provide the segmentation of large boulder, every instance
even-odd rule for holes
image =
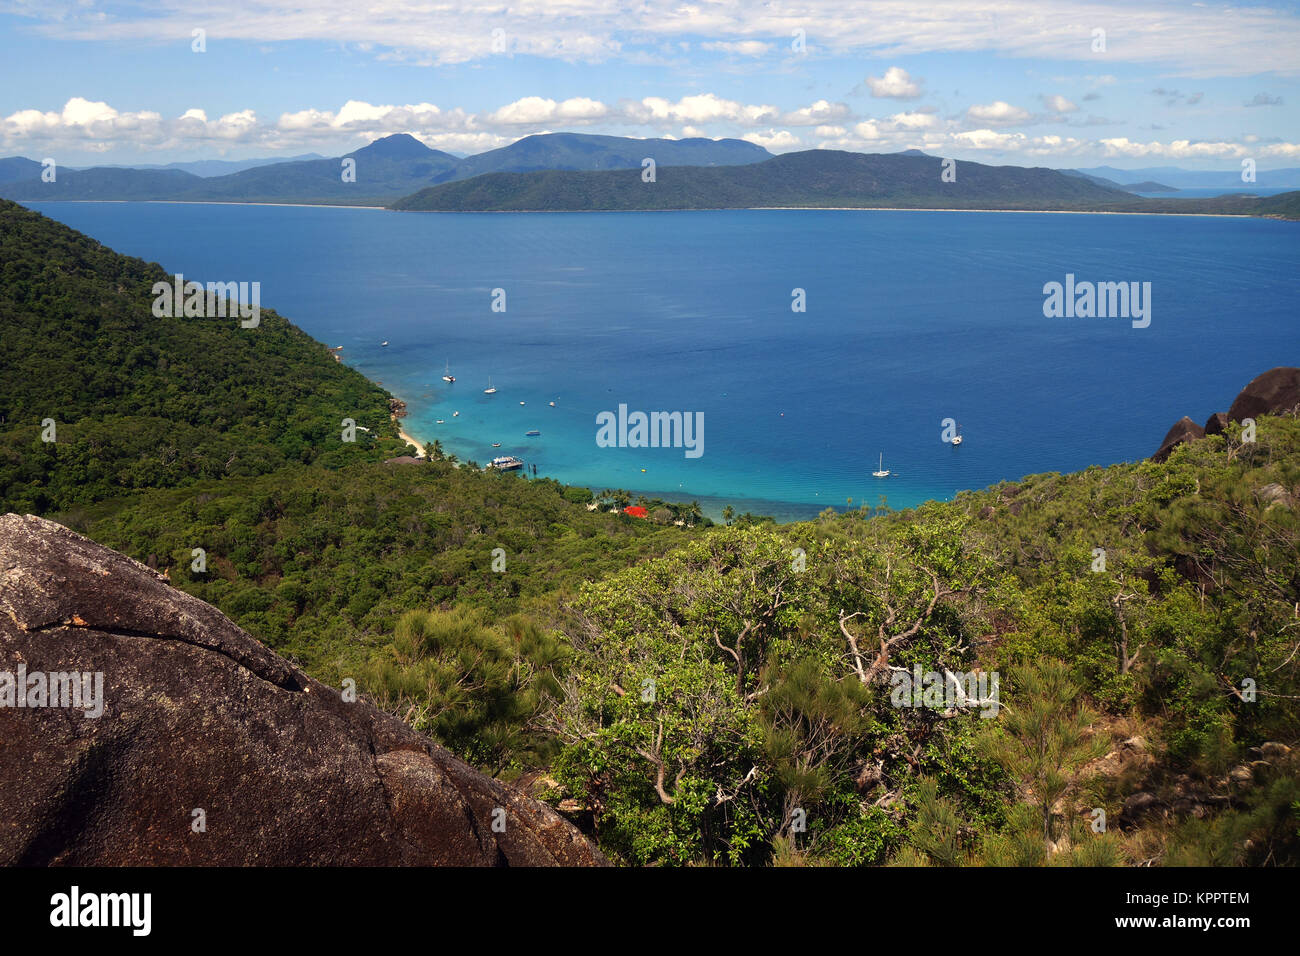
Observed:
[[[1204,434],[1207,436],[1226,433],[1229,420],[1227,414],[1223,412],[1216,412],[1211,415],[1204,427]]]
[[[1257,418],[1261,415],[1280,414],[1300,410],[1300,367],[1276,367],[1256,377],[1241,391],[1230,407],[1228,416],[1232,421],[1240,422],[1247,418]]]
[[[592,865],[606,862],[595,848],[555,811],[474,770],[397,719],[362,701],[350,703],[265,647],[211,606],[170,586],[160,574],[47,520],[10,514],[0,517],[0,826],[0,865]],[[72,684],[53,680],[51,696],[37,695],[52,674],[102,674],[101,714],[96,716],[95,676],[86,680],[80,706],[66,707]],[[16,680],[25,673],[26,706],[17,707]]]
[[[1154,461],[1161,462],[1166,460],[1172,452],[1175,446],[1181,443],[1198,439],[1204,437],[1205,433],[1203,429],[1189,418],[1184,416],[1169,430],[1156,453],[1152,456]]]

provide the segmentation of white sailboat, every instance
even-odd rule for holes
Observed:
[[[446,364],[446,368],[444,376],[441,376],[443,380],[450,383],[455,381],[455,377],[450,374],[449,365],[449,360]]]
[[[488,387],[484,390],[484,394],[495,394],[497,390],[495,388],[492,384],[490,376],[489,381]]]
[[[878,464],[878,469],[872,473],[873,477],[880,478],[890,477],[890,471],[883,469],[883,453],[882,451]]]
[[[958,446],[962,444],[963,439],[960,432],[961,428],[960,423],[957,423],[956,427],[957,433],[951,440],[951,444],[954,446]]]

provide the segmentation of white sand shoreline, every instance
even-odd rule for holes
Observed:
[[[398,422],[399,438],[416,447],[416,458],[424,458],[424,442],[416,438],[406,431],[398,419],[394,420]]]

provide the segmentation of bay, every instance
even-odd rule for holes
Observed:
[[[1296,286],[1300,223],[1238,218],[1072,214],[803,210],[524,214],[418,214],[354,208],[144,203],[32,203],[28,205],[115,248],[201,281],[260,281],[262,301],[329,346],[343,345],[343,360],[410,403],[406,430],[480,464],[499,454],[516,454],[563,482],[699,501],[715,516],[724,505],[792,520],[851,503],[903,507],[1036,472],[1066,471],[1147,457],[1179,416],[1201,421],[1228,406],[1243,384],[1272,365],[1300,363]],[[689,459],[682,449],[601,448],[596,443],[596,415],[624,404],[629,410],[704,413],[704,454]],[[1043,286],[1069,274],[1079,281],[1152,283],[1151,325],[1135,329],[1127,319],[1045,318]],[[964,443],[956,448],[941,440],[946,417],[961,423]],[[791,311],[794,289],[804,289],[807,312]],[[505,290],[506,312],[493,312],[494,289]],[[872,478],[880,454],[891,478]],[[448,361],[457,382],[440,381]]]

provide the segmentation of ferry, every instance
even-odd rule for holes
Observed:
[[[502,456],[493,458],[489,467],[499,470],[505,471],[518,469],[523,467],[524,463],[522,459],[512,456]]]

